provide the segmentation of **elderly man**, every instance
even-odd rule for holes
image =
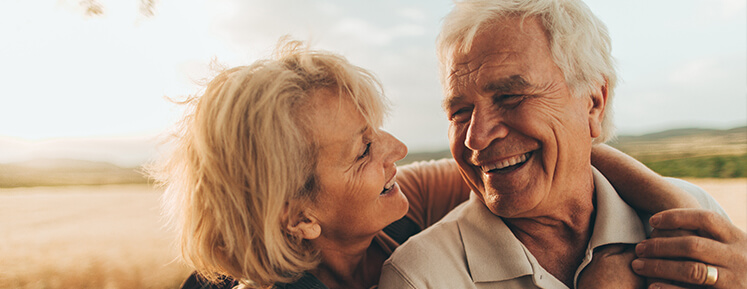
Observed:
[[[616,79],[606,28],[581,1],[565,0],[468,0],[458,3],[445,20],[439,40],[439,55],[445,95],[444,106],[450,122],[449,134],[451,151],[459,166],[462,175],[474,193],[471,199],[454,210],[440,222],[401,246],[384,265],[380,288],[574,288],[580,273],[607,244],[630,244],[629,248],[647,237],[640,217],[618,197],[610,183],[590,163],[591,144],[603,142],[613,135],[610,110]],[[632,257],[619,265],[620,270],[605,280],[614,282],[626,278],[632,283],[613,283],[615,288],[638,286],[630,264]],[[700,189],[685,182],[673,180],[676,185],[694,195],[704,207],[724,213],[712,199]],[[701,281],[708,285],[716,285],[718,267],[700,263],[704,269]],[[638,273],[656,275],[653,260],[642,259],[633,264]],[[661,257],[662,252],[645,246],[637,248],[645,257]]]

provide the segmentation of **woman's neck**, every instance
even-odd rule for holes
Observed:
[[[315,276],[330,289],[341,288],[369,288],[374,285],[378,284],[381,266],[387,257],[381,249],[373,242],[374,236],[354,241],[349,240],[339,241],[325,240],[323,237],[314,241],[314,245],[319,248],[322,262],[316,269],[311,272]]]

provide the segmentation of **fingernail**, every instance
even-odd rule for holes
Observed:
[[[634,271],[638,271],[642,270],[644,265],[643,261],[637,259],[632,261],[631,266]]]
[[[661,216],[657,215],[655,215],[651,217],[649,221],[651,226],[655,227],[659,225],[661,218]]]
[[[635,250],[636,254],[640,257],[642,257],[645,251],[646,247],[645,241],[642,242],[636,245]]]
[[[649,289],[661,289],[661,286],[657,283],[653,283],[655,284],[651,284],[649,287]]]

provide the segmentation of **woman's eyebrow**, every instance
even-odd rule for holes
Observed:
[[[364,139],[365,133],[369,130],[369,126],[368,125],[364,125],[354,136],[352,139],[353,145],[352,144],[353,150],[353,157],[355,161],[358,157],[358,153],[360,145],[358,145],[364,143],[362,142],[357,141],[363,139]]]

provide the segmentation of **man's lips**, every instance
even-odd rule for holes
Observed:
[[[528,152],[523,154],[511,157],[494,162],[483,165],[480,166],[482,172],[487,173],[493,171],[497,171],[504,170],[510,168],[517,167],[523,164],[532,156],[533,152]]]

